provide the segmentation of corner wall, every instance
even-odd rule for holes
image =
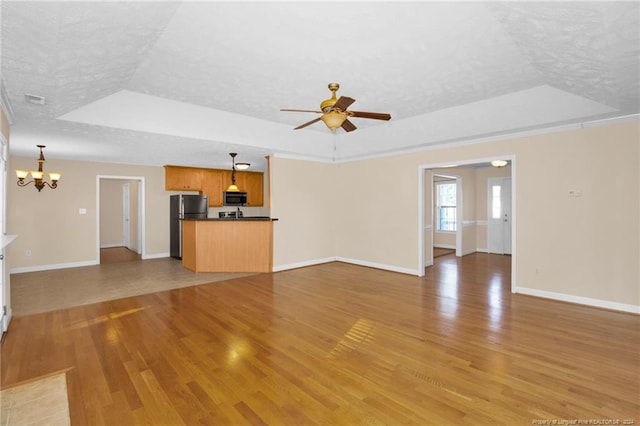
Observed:
[[[169,193],[164,190],[164,167],[74,161],[49,158],[45,149],[45,172],[57,171],[63,174],[56,190],[45,188],[39,193],[32,185],[21,188],[14,184],[8,185],[7,204],[7,231],[20,237],[9,247],[11,272],[17,272],[89,265],[99,263],[97,256],[97,175],[145,177],[145,253],[144,258],[169,256]],[[9,158],[9,170],[35,168],[37,152],[34,146],[34,158],[14,157]],[[86,209],[86,214],[79,214],[80,207]],[[28,249],[32,256],[26,256]]]
[[[336,220],[342,220],[343,206],[336,202],[335,165],[331,164],[272,157],[270,161],[270,196],[271,216],[280,219],[274,223],[274,271],[293,268],[335,260],[335,228]]]

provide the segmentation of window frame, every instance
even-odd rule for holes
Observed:
[[[457,233],[457,212],[458,206],[457,181],[454,179],[435,182],[435,201],[434,206],[435,210],[434,215],[436,232],[449,233]],[[455,192],[455,205],[441,205],[440,187],[445,185],[452,185]],[[452,227],[452,229],[443,229],[442,226],[441,209],[444,208],[454,208],[454,214],[453,221],[448,222]]]

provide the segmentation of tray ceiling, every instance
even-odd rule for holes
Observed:
[[[640,113],[639,74],[640,43],[639,4],[635,2],[253,2],[55,2],[3,1],[0,7],[2,77],[15,114],[11,140],[11,154],[34,156],[36,143],[48,144],[47,157],[147,164],[183,164],[228,167],[230,150],[239,152],[242,159],[263,167],[265,155],[276,154],[328,161],[338,161],[496,135],[630,115]],[[392,113],[391,122],[352,119],[358,131],[331,133],[321,122],[295,132],[292,127],[317,117],[313,114],[279,112],[280,108],[317,109],[320,102],[330,96],[327,83],[340,82],[339,94],[357,99],[351,109]],[[25,102],[25,93],[46,97],[44,106]]]

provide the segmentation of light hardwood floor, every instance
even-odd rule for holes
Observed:
[[[125,247],[112,247],[108,248],[100,248],[100,264],[105,264],[141,260],[141,255]]]
[[[262,274],[15,318],[2,345],[2,387],[66,369],[72,424],[271,424],[275,425],[326,424],[529,424],[546,421],[640,420],[639,384],[640,380],[640,316],[510,294],[510,257],[475,253],[460,259],[453,256],[441,256],[422,278],[340,263],[332,263],[270,274]]]

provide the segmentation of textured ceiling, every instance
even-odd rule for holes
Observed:
[[[37,2],[4,0],[0,6],[2,78],[16,116],[11,138],[11,154],[35,156],[35,143],[46,143],[48,157],[147,164],[186,164],[227,167],[229,162],[228,152],[237,151],[241,159],[264,169],[264,155],[279,154],[332,161],[489,136],[640,113],[640,31],[638,2],[229,2]],[[356,98],[353,110],[388,112],[394,117],[388,122],[352,118],[358,131],[332,133],[320,122],[296,132],[292,128],[317,116],[309,113],[284,113],[279,108],[315,109],[329,95],[328,82],[340,82],[340,94]],[[45,96],[44,106],[25,103],[24,94]]]

